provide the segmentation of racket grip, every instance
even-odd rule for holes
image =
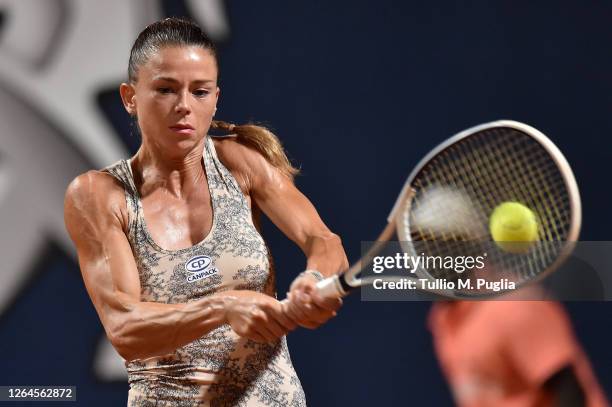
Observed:
[[[343,288],[338,275],[334,275],[317,283],[316,286],[319,294],[324,298],[328,298],[333,299],[340,298],[348,294]]]
[[[335,275],[318,282],[316,286],[318,292],[321,297],[326,298],[335,299],[343,297],[347,295],[348,291],[344,290],[341,283],[338,275]],[[290,299],[286,298],[280,302],[284,304],[289,304],[289,300]]]

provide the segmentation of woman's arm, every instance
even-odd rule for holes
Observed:
[[[217,142],[218,150],[223,161],[237,176],[242,186],[261,209],[286,236],[297,244],[306,256],[306,268],[316,270],[326,276],[348,269],[348,261],[340,238],[326,226],[310,201],[297,189],[292,180],[282,173],[272,165],[259,153],[230,139]],[[313,277],[306,275],[292,283],[291,292],[292,303],[300,305],[294,312],[299,312],[298,321],[301,325],[312,328],[321,324],[334,315],[340,303],[336,301],[326,301],[318,297],[314,288],[316,281]]]
[[[250,185],[253,198],[261,209],[284,234],[298,245],[306,257],[306,269],[319,271],[323,276],[330,276],[348,268],[348,260],[339,236],[331,232],[322,220],[313,205],[296,187],[292,181],[270,164],[258,154],[246,161],[251,164]],[[319,296],[315,286],[317,281],[312,274],[304,274],[297,277],[291,285],[288,295],[290,302],[286,310],[287,315],[303,327],[314,329],[326,322],[335,315],[342,301],[325,299]]]
[[[245,193],[255,200],[258,206],[283,233],[300,247],[306,257],[306,269],[316,269],[324,275],[329,276],[348,268],[348,261],[339,236],[333,233],[324,223],[310,201],[296,187],[292,180],[283,174],[256,151],[231,139],[215,140],[220,158],[236,177]]]
[[[317,270],[325,276],[330,276],[348,268],[347,258],[339,236],[330,231],[328,227],[324,224],[313,205],[295,186],[287,177],[272,169],[263,167],[262,171],[254,172],[251,182],[252,193],[253,197],[262,210],[284,234],[298,245],[306,257],[306,269],[312,269]]]
[[[110,341],[123,358],[130,360],[167,354],[196,339],[222,324],[229,322],[238,333],[256,340],[273,340],[285,334],[293,325],[284,317],[280,304],[270,297],[257,293],[245,291],[228,291],[187,303],[179,304],[168,304],[140,301],[140,282],[136,264],[123,227],[125,217],[121,212],[121,206],[125,207],[123,188],[118,187],[110,175],[91,171],[76,178],[68,187],[65,199],[65,221],[67,229],[76,246],[81,270],[85,285]]]

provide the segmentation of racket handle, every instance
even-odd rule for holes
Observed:
[[[316,287],[318,292],[323,298],[327,298],[334,299],[343,297],[347,295],[348,291],[344,289],[339,277],[339,275],[334,275],[316,283]],[[289,300],[290,299],[286,298],[280,302],[284,304],[289,304]]]
[[[322,297],[331,299],[340,298],[348,294],[349,293],[345,290],[343,288],[338,275],[334,275],[317,283],[316,285],[318,292]]]

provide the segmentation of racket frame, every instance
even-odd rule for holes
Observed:
[[[540,131],[526,124],[510,120],[498,120],[472,127],[456,134],[438,145],[419,161],[410,174],[402,189],[387,218],[387,225],[368,252],[350,267],[346,272],[329,277],[317,284],[320,295],[330,297],[338,297],[347,296],[351,289],[372,283],[375,278],[382,278],[386,281],[396,281],[408,279],[431,278],[433,277],[423,269],[417,269],[415,273],[417,277],[408,276],[400,277],[369,277],[361,278],[357,277],[373,257],[379,252],[383,245],[391,239],[393,232],[397,233],[404,250],[409,249],[414,253],[411,237],[403,223],[409,223],[409,219],[403,219],[403,215],[409,212],[412,199],[416,192],[412,184],[422,169],[436,156],[459,141],[476,133],[493,128],[505,127],[517,130],[530,136],[540,144],[550,155],[563,177],[568,193],[571,212],[571,217],[568,238],[555,261],[546,269],[529,281],[534,282],[543,278],[559,267],[572,252],[579,235],[581,224],[581,202],[578,186],[570,166],[565,157],[554,143]],[[458,297],[456,290],[425,290],[448,297]],[[505,293],[501,291],[493,294],[498,295]],[[492,296],[489,292],[486,296]]]

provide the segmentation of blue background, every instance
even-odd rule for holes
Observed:
[[[512,119],[528,123],[546,133],[562,150],[575,171],[583,199],[582,240],[611,240],[609,172],[612,98],[612,4],[585,2],[474,1],[465,4],[357,0],[293,2],[226,2],[232,33],[228,41],[219,45],[221,64],[221,98],[217,118],[237,123],[254,120],[268,125],[279,135],[290,155],[303,171],[296,184],[312,200],[327,225],[342,237],[350,260],[358,259],[361,241],[375,239],[406,176],[421,157],[442,140],[467,127],[497,119]],[[436,362],[425,320],[430,303],[363,303],[355,296],[348,298],[339,316],[318,331],[299,330],[288,336],[292,357],[311,406],[342,406],[451,405],[450,393]],[[95,379],[92,368],[95,345],[103,331],[80,278],[77,265],[50,242],[46,256],[37,264],[35,278],[0,321],[0,359],[3,365],[0,384],[76,384],[80,406],[126,405],[127,383],[101,383]],[[612,303],[566,303],[577,332],[607,393],[612,394]],[[270,224],[266,224],[266,236],[276,260],[279,293],[284,293],[293,277],[305,266],[302,254]],[[101,92],[98,103],[127,145],[134,151],[139,140],[132,133],[115,88]],[[189,15],[189,9],[181,2],[162,1],[167,15]]]

